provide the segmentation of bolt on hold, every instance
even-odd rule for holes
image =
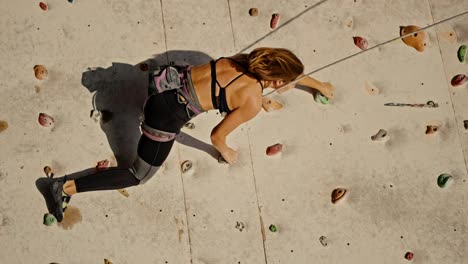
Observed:
[[[184,128],[185,127],[189,129],[194,129],[195,128],[195,124],[191,122],[186,122],[188,123],[184,124]]]
[[[272,224],[269,226],[269,230],[272,232],[277,232],[278,231],[276,226]]]
[[[259,13],[257,8],[250,8],[249,11],[249,15],[252,16],[258,16]]]
[[[439,175],[437,179],[437,183],[440,188],[445,188],[453,179],[453,178],[450,174],[444,173],[440,175]]]
[[[435,125],[429,125],[426,127],[426,131],[425,134],[434,134],[439,130],[439,126]]]
[[[322,245],[323,247],[327,247],[328,245],[328,241],[326,237],[325,236],[321,236],[319,239],[319,241]]]
[[[45,172],[46,177],[51,178],[55,177],[54,176],[54,174],[52,168],[48,166],[46,166],[43,168],[44,174]]]
[[[387,138],[387,131],[383,129],[380,129],[375,135],[371,136],[371,140],[374,141],[380,141],[386,138]]]
[[[38,118],[38,122],[39,122],[41,126],[46,127],[51,127],[53,126],[55,121],[54,120],[52,117],[44,113],[40,113]]]
[[[280,16],[279,13],[275,13],[273,14],[272,15],[272,19],[271,17],[270,25],[271,29],[275,30],[277,26],[279,21]]]
[[[333,190],[331,196],[331,202],[334,204],[343,198],[347,192],[347,190],[343,188],[337,188]]]
[[[268,156],[272,156],[277,154],[281,152],[282,150],[283,145],[279,143],[278,143],[276,144],[275,144],[271,146],[267,147],[266,152],[266,153]]]
[[[414,256],[415,255],[411,252],[407,252],[405,255],[405,259],[409,260],[409,261],[413,260]]]
[[[184,161],[181,165],[181,169],[182,173],[186,173],[188,171],[192,168],[192,162],[188,160]]]
[[[235,228],[239,230],[241,233],[245,227],[244,223],[242,222],[236,221],[236,225]]]
[[[467,51],[467,46],[465,45],[461,45],[458,50],[457,53],[458,60],[462,63],[466,60],[465,59]]]

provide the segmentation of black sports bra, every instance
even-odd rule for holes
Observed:
[[[231,84],[239,78],[249,72],[245,67],[235,60],[231,58],[227,57],[224,59],[228,59],[243,67],[245,71],[241,74],[229,82],[226,86],[222,87],[217,80],[216,75],[216,65],[217,61],[224,58],[223,56],[215,61],[210,61],[211,69],[211,76],[212,80],[211,87],[211,93],[212,103],[214,108],[219,110],[223,116],[231,112],[227,104],[226,94],[225,89]],[[216,96],[216,85],[220,86],[219,96]],[[263,85],[257,77],[255,77],[262,87],[262,92],[264,88]]]

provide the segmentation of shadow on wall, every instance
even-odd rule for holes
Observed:
[[[100,113],[100,124],[107,137],[110,146],[116,158],[119,167],[130,167],[135,159],[137,154],[137,146],[141,133],[139,127],[143,117],[143,105],[148,95],[149,72],[154,71],[158,66],[170,64],[186,64],[197,65],[207,63],[213,58],[204,53],[196,51],[182,51],[176,50],[155,55],[151,58],[136,65],[120,63],[114,63],[108,69],[100,68],[90,69],[82,73],[82,83],[91,93],[96,92],[93,97],[92,107],[95,113]],[[212,145],[201,141],[181,132],[182,135],[176,139],[179,143],[199,149],[216,158],[218,154]]]

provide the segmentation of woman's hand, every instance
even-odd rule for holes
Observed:
[[[334,89],[335,89],[331,83],[327,82],[323,83],[322,82],[322,86],[320,90],[320,91],[323,95],[329,99],[332,99],[334,96]]]
[[[227,147],[220,152],[220,153],[225,160],[231,165],[232,165],[237,162],[238,158],[238,152],[228,147]]]

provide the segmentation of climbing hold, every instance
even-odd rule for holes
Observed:
[[[48,75],[48,72],[44,65],[35,65],[33,68],[35,75],[36,78],[40,80],[46,79]]]
[[[105,160],[98,161],[96,167],[96,169],[100,170],[108,168],[110,163],[109,160],[105,159]]]
[[[357,36],[355,36],[354,38],[353,36],[354,44],[362,50],[366,50],[368,47],[368,41],[364,38]]]
[[[267,155],[270,156],[276,155],[276,154],[281,152],[282,150],[283,145],[279,143],[278,143],[276,144],[275,144],[271,146],[267,147],[266,152]]]
[[[127,190],[125,189],[118,189],[117,191],[124,196],[128,198],[129,196],[129,194]]]
[[[239,230],[241,233],[245,227],[244,223],[242,222],[240,222],[236,221],[236,225],[235,228]]]
[[[466,51],[467,53],[467,46],[465,45],[461,45],[463,46],[460,46],[457,52],[457,56],[459,61],[462,63],[465,61]]]
[[[334,204],[338,201],[344,197],[347,192],[347,190],[343,188],[337,188],[332,191],[331,198],[332,203]]]
[[[380,90],[371,83],[367,81],[366,80],[365,87],[365,88],[370,95],[378,95],[380,92]]]
[[[56,223],[57,223],[57,219],[56,218],[53,214],[47,213],[45,214],[44,215],[43,220],[43,224],[47,226],[50,226]]]
[[[437,103],[433,101],[429,101],[425,104],[415,104],[397,103],[386,103],[383,105],[388,106],[395,106],[404,107],[402,106],[409,107],[416,107],[421,108],[425,107],[432,108],[436,108],[439,106],[438,103]]]
[[[141,63],[140,66],[140,70],[143,71],[148,71],[149,69],[149,67],[147,63]]]
[[[414,256],[415,255],[411,252],[407,252],[405,255],[405,259],[409,260],[409,261],[413,260]]]
[[[426,128],[426,132],[424,133],[429,134],[434,134],[438,131],[440,126],[436,125],[428,125]]]
[[[188,122],[183,126],[189,129],[194,129],[195,128],[195,124],[191,122]]]
[[[272,14],[272,19],[271,17],[270,25],[271,29],[275,30],[274,29],[276,28],[279,21],[280,16],[279,13],[276,13]]]
[[[46,4],[44,2],[40,2],[39,5],[42,10],[46,11],[48,8]]]
[[[321,236],[319,239],[320,243],[322,244],[322,246],[326,247],[328,246],[328,242],[326,237],[325,236]]]
[[[40,124],[41,125],[45,127],[50,127],[54,125],[54,119],[50,116],[44,113],[40,113],[39,116],[38,121]]]
[[[464,128],[467,129],[468,129],[468,120],[464,120],[463,122],[464,124]]]
[[[95,122],[99,122],[101,115],[99,111],[95,109],[91,110],[90,114],[90,118],[94,120]]]
[[[455,87],[458,86],[462,85],[463,84],[467,81],[468,81],[468,76],[464,74],[459,74],[455,76],[454,76],[451,81],[451,85]]]
[[[182,173],[186,173],[188,171],[192,168],[192,162],[188,160],[184,161],[181,165],[181,169]]]
[[[107,259],[104,259],[104,264],[114,264],[112,262]]]
[[[263,109],[267,112],[269,112],[281,109],[283,106],[282,104],[277,101],[276,101],[272,99],[266,98],[262,98],[262,105]]]
[[[68,0],[69,3],[73,4],[77,1],[74,0]]]
[[[323,94],[318,91],[314,94],[314,100],[318,103],[325,104],[329,104],[329,99],[323,95]]]
[[[437,183],[440,188],[443,188],[447,186],[449,182],[451,182],[453,178],[450,174],[444,173],[440,175],[439,175],[437,179]]]
[[[1,132],[5,131],[8,127],[8,123],[5,121],[1,120],[0,123],[0,132]]]
[[[457,36],[455,32],[453,31],[447,31],[443,32],[437,32],[440,38],[453,43],[457,42]]]
[[[423,52],[425,48],[426,44],[425,42],[427,35],[428,34],[424,31],[420,31],[409,36],[402,38],[402,40],[405,44],[414,48],[419,52]],[[421,28],[417,26],[412,25],[410,26],[400,26],[400,36],[403,36],[414,32],[421,29]]]
[[[387,138],[387,131],[383,129],[379,129],[379,130],[375,135],[371,136],[371,140],[374,141],[380,141],[386,138]]]
[[[272,232],[277,232],[277,227],[275,225],[271,224],[269,227],[269,230]]]
[[[258,16],[258,12],[259,13],[257,8],[250,8],[249,11],[249,15],[252,16]]]
[[[43,169],[44,172],[47,177],[52,178],[54,175],[52,168],[48,166],[45,166]]]

